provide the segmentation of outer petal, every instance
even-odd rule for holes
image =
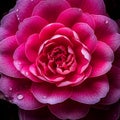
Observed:
[[[42,84],[33,84],[31,88],[31,91],[37,100],[42,103],[55,104],[60,103],[64,101],[69,98],[71,94],[71,90],[66,87],[61,87],[61,88],[54,86],[50,84],[46,84],[45,82]]]
[[[92,15],[95,22],[95,33],[98,39],[98,40],[102,41],[106,43],[114,50],[115,50],[119,47],[120,43],[120,35],[115,33],[118,33],[118,27],[116,23],[116,22],[109,18],[105,16],[99,15]]]
[[[101,103],[105,105],[109,105],[115,103],[119,100],[120,100],[120,88],[118,89],[119,88],[110,87],[110,90],[105,98],[102,99],[100,103]]]
[[[120,71],[120,68],[119,68],[115,66],[114,65],[108,74],[108,77],[110,85],[110,90],[107,95],[104,99],[102,99],[101,103],[104,104],[108,104],[106,105],[111,104],[112,104],[116,102],[120,99],[120,73],[119,75]]]
[[[54,105],[49,105],[49,108],[52,113],[57,117],[59,117],[57,118],[64,120],[62,119],[66,120],[67,119],[74,120],[82,118],[87,114],[89,110],[89,106],[87,105],[76,102],[70,100],[68,101],[63,102],[65,103],[61,103]]]
[[[79,18],[82,14],[82,10],[78,8],[70,8],[66,10],[65,10],[62,12],[61,13],[58,17],[56,21],[61,23],[65,25],[65,26],[69,26],[69,27],[73,26],[77,21],[78,23]]]
[[[60,13],[61,12],[66,9],[70,7],[69,3],[65,0],[60,0],[58,1],[54,0],[50,1],[50,0],[43,1],[44,0],[40,1],[38,5],[34,8],[32,15],[36,15],[40,16],[44,18],[50,22],[54,22],[55,21],[57,17]]]
[[[5,27],[0,27],[0,41],[6,38],[7,37],[12,35],[13,34],[9,31],[8,30],[8,29],[3,28]]]
[[[116,33],[109,35],[100,39],[99,40],[104,42],[108,44],[112,49],[114,51],[116,51],[120,45],[120,34],[119,33]]]
[[[29,90],[31,83],[27,81],[29,80],[23,79],[16,79],[4,76],[2,76],[2,78],[0,80],[0,90],[4,93],[6,98],[11,102],[17,104],[20,108],[28,110],[35,109],[41,107],[43,107],[43,104],[39,103],[33,96],[30,92]]]
[[[110,86],[117,88],[120,88],[120,73],[119,75],[120,71],[120,68],[117,66],[115,66],[113,65],[109,73],[108,72],[109,83],[110,81]]]
[[[105,6],[103,0],[67,0],[70,4],[72,7],[77,7],[82,9],[83,11],[94,14],[105,14]]]
[[[18,70],[14,67],[13,62],[13,53],[17,46],[18,46],[16,41],[15,36],[10,36],[12,37],[9,37],[0,42],[0,72],[9,76],[19,78],[19,77],[23,77]]]
[[[26,40],[30,35],[35,33],[39,33],[42,28],[47,24],[47,21],[42,18],[38,16],[33,16],[28,18],[27,18],[20,24],[18,29],[19,29],[17,33],[17,37],[18,43],[22,43],[26,41]]]
[[[102,75],[108,72],[112,66],[113,58],[114,60],[114,55],[112,50],[108,45],[104,43],[99,41],[93,54],[92,55],[91,63],[90,63],[92,67],[92,70],[91,77],[94,77]]]
[[[35,82],[41,82],[41,80],[37,78],[32,74],[31,73],[29,70],[29,67],[31,64],[30,60],[29,62],[25,55],[25,48],[24,44],[21,44],[15,51],[13,56],[14,60],[14,64],[17,70],[21,72],[24,76],[30,79]]]
[[[85,84],[81,85],[82,86],[75,87],[71,97],[71,99],[77,101],[81,103],[90,104],[94,104],[100,101],[101,98],[105,97],[109,90],[109,86],[108,81],[106,76],[104,76],[97,78],[87,79]]]
[[[19,21],[21,22],[22,21],[26,18],[30,16],[31,16],[33,9],[39,1],[42,1],[40,0],[23,0],[25,1],[21,0],[17,0],[16,5],[14,9],[16,13],[16,17],[17,16]]]
[[[3,18],[1,21],[1,27],[4,27],[6,29],[12,34],[16,33],[17,29],[18,29],[18,25],[19,23],[17,18],[16,13],[14,10],[13,12],[11,12],[5,16]],[[13,25],[14,23],[14,27]]]
[[[25,45],[25,52],[27,57],[29,61],[34,62],[36,60],[38,53],[38,51],[40,46],[39,43],[40,45],[40,40],[38,34],[34,34],[30,36],[27,41]]]

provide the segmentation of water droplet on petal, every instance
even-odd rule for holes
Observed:
[[[43,99],[46,99],[47,97],[48,96],[43,96]]]
[[[19,94],[17,97],[18,100],[21,100],[25,97],[23,95]]]
[[[10,87],[9,90],[12,91],[13,89],[14,88]]]
[[[29,73],[27,72],[25,72],[25,74],[27,77]]]
[[[20,11],[18,10],[20,9],[16,9],[16,12]]]
[[[107,20],[106,19],[105,24],[108,24],[110,22]]]

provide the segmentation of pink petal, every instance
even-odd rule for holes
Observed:
[[[89,110],[89,106],[87,105],[76,102],[70,100],[68,101],[63,102],[65,103],[61,103],[54,105],[49,105],[49,108],[52,113],[57,117],[60,119],[65,120],[70,119],[71,120],[75,120],[85,117]]]
[[[99,38],[101,41],[103,37],[106,37],[113,34],[118,32],[118,27],[115,21],[111,19],[108,17],[100,15],[92,15],[93,20],[94,18],[95,26],[95,33],[99,41]]]
[[[21,109],[28,110],[32,110],[40,108],[46,106],[44,104],[40,103],[37,101],[29,90],[21,90],[23,91],[18,91],[17,93],[13,95],[13,100],[12,101],[13,103],[18,105]]]
[[[95,28],[95,24],[94,20],[92,16],[92,14],[87,13],[83,13],[80,17],[78,21],[81,23],[81,22],[84,23],[88,24],[93,30]]]
[[[92,70],[91,77],[94,77],[102,75],[108,72],[112,66],[113,58],[114,60],[114,55],[112,49],[106,44],[100,41],[99,41],[93,54],[92,55],[91,63],[90,63],[92,67]]]
[[[13,34],[9,31],[8,30],[8,29],[3,28],[5,27],[0,27],[0,41],[6,38],[7,37],[11,36]]]
[[[30,16],[31,16],[33,9],[38,3],[40,0],[32,0],[34,1],[30,0],[23,0],[25,1],[21,0],[17,0],[16,5],[14,9],[15,13],[16,11],[16,16],[17,16],[19,21],[21,22],[22,21],[26,18]]]
[[[78,22],[79,17],[83,14],[82,13],[81,9],[77,8],[70,8],[66,10],[65,10],[62,12],[61,13],[58,17],[56,21],[61,23],[65,25],[65,26],[69,26],[69,27],[73,26],[76,22]]]
[[[1,21],[1,27],[5,28],[6,29],[12,34],[16,33],[16,32],[18,28],[18,24],[19,24],[18,20],[16,16],[16,12],[14,11],[10,12],[9,14],[5,15]],[[13,25],[14,23],[14,27]]]
[[[29,89],[31,85],[30,81],[29,83],[27,79],[17,79],[4,76],[2,76],[2,78],[0,80],[0,90],[4,93],[6,98],[11,102],[18,105],[21,108],[27,110],[35,109],[38,108],[43,107],[43,104],[39,103],[33,96],[30,92]]]
[[[111,86],[110,89],[110,90],[105,98],[104,97],[100,103],[104,104],[105,105],[109,105],[115,103],[119,100],[120,100],[120,88],[116,88]]]
[[[85,12],[91,13],[94,14],[105,14],[106,10],[105,12],[105,6],[103,0],[67,0],[70,4],[72,7],[76,7],[80,8]]]
[[[55,33],[57,29],[64,27],[64,25],[60,23],[51,23],[47,25],[41,30],[39,37],[40,39],[41,44],[42,43],[47,40],[51,38],[51,36],[52,38]]]
[[[31,90],[33,94],[38,101],[42,103],[55,104],[60,103],[64,101],[69,98],[71,94],[71,90],[66,87],[61,87],[61,88],[54,86],[50,84],[46,84],[45,82],[42,84],[34,84],[32,85]]]
[[[117,66],[115,66],[113,65],[109,73],[108,72],[109,83],[110,81],[110,86],[117,88],[120,88],[120,73],[119,75],[120,71],[120,68]]]
[[[70,75],[67,77],[62,81],[57,83],[58,88],[59,87],[68,86],[69,85],[74,86],[80,84],[84,81],[84,76],[86,75],[82,74],[78,75],[80,74],[78,74],[74,74],[76,75]]]
[[[15,36],[10,36],[12,37],[9,37],[0,42],[0,72],[8,76],[14,77],[17,78],[21,77],[19,78],[23,77],[18,70],[14,67],[13,62],[13,53],[17,46],[18,46],[16,41]]]
[[[57,36],[57,34],[60,35],[66,36],[66,37],[70,39],[68,40],[70,40],[73,45],[74,43],[74,47],[76,45],[77,46],[81,45],[81,43],[78,36],[76,32],[71,29],[67,27],[61,27],[63,28],[59,28],[55,33]]]
[[[76,57],[77,65],[77,73],[80,74],[85,71],[88,66],[89,66],[91,58],[91,56],[88,51],[88,50],[83,47],[81,48],[79,47],[74,49]]]
[[[30,60],[29,62],[25,55],[25,45],[23,44],[21,44],[15,51],[13,56],[14,60],[14,64],[17,70],[21,72],[24,76],[35,82],[41,82],[41,80],[34,76],[29,70],[29,68],[31,64]]]
[[[51,0],[48,0],[44,1],[40,1],[38,5],[34,8],[32,15],[36,15],[40,16],[44,18],[50,22],[54,22],[59,14],[64,10],[70,7],[69,3],[65,0],[62,0],[58,1],[54,0],[50,1]]]
[[[109,35],[100,39],[99,40],[104,42],[108,44],[112,49],[114,51],[116,51],[120,45],[120,34],[116,33]]]
[[[34,34],[30,36],[27,41],[25,45],[25,53],[29,61],[34,62],[36,59],[38,55],[38,52],[40,45],[39,46],[40,40],[38,34]]]
[[[119,75],[120,71],[120,68],[115,66],[113,66],[108,74],[108,77],[110,86],[110,90],[107,95],[104,99],[102,99],[101,103],[104,104],[108,104],[106,105],[112,104],[116,102],[120,99],[120,73]]]
[[[78,35],[80,39],[82,42],[83,43],[86,45],[90,52],[93,52],[94,51],[97,44],[97,39],[95,35],[94,36],[94,31],[92,29],[88,24],[84,23],[78,23],[73,26],[73,30],[75,30],[75,31]]]
[[[109,90],[109,86],[108,81],[106,76],[103,76],[101,77],[89,79],[86,79],[86,83],[80,86],[76,87],[75,86],[72,94],[71,99],[77,101],[81,103],[90,104],[94,104],[100,101],[100,99],[105,97]]]
[[[34,16],[27,18],[22,22],[21,23],[19,26],[17,34],[18,43],[22,43],[26,41],[26,40],[30,35],[35,33],[39,33],[42,28],[47,24],[47,21],[42,18],[38,16]]]

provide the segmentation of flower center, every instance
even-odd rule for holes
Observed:
[[[63,46],[59,46],[54,48],[53,49],[49,56],[50,56],[50,59],[53,59],[57,66],[61,66],[63,63],[64,62],[66,61],[67,53],[64,47]]]

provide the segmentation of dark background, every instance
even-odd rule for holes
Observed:
[[[0,120],[19,120],[18,117],[18,109],[16,105],[13,105],[3,100],[0,100]],[[110,17],[115,20],[120,19],[120,0],[103,0],[105,1],[106,9]],[[6,14],[7,14],[9,10],[13,7],[14,7],[14,6],[16,2],[16,0],[0,0],[0,19]]]

